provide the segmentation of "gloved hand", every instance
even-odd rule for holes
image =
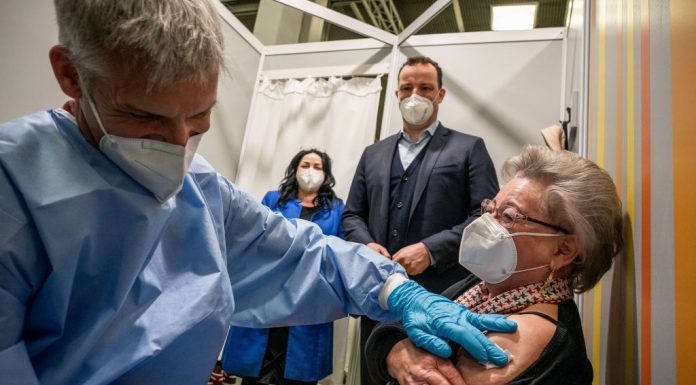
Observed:
[[[444,339],[452,340],[462,346],[473,358],[482,363],[491,363],[498,366],[505,365],[508,361],[508,355],[484,336],[481,330],[487,330],[499,332],[511,332],[516,330],[517,324],[501,315],[488,315],[471,313],[463,306],[455,303],[440,295],[430,293],[414,281],[407,281],[395,288],[387,299],[389,311],[400,315],[406,332],[415,345],[429,351],[434,354],[445,358],[451,356],[452,350]]]

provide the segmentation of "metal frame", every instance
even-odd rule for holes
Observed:
[[[373,24],[382,28],[394,34],[398,33],[405,28],[404,27],[401,19],[392,0],[361,0],[360,2],[365,9]],[[355,12],[355,8],[351,7]]]
[[[454,1],[452,2],[453,8],[453,10],[457,27],[458,28],[458,32],[465,32],[465,27],[461,10],[461,7],[459,1]]]
[[[413,36],[400,46],[430,46],[441,45],[464,44],[478,44],[508,42],[533,41],[562,40],[566,37],[564,27],[555,27],[553,28],[547,28],[522,31],[489,31],[457,33],[418,35]]]
[[[583,14],[583,32],[582,71],[582,79],[580,107],[580,113],[578,121],[578,126],[579,152],[582,156],[587,157],[588,153],[589,112],[590,75],[590,49],[591,27],[592,1],[586,0],[583,3],[584,16]]]
[[[248,43],[259,53],[263,54],[264,50],[264,45],[220,2],[216,0],[211,0],[219,15],[223,20],[225,22],[229,25]]]
[[[382,42],[371,39],[359,39],[355,40],[333,41],[319,42],[315,42],[296,44],[274,45],[265,47],[265,54],[270,56],[277,55],[283,55],[309,53],[324,52],[367,49],[376,49],[391,46],[391,44],[386,44]]]
[[[370,37],[388,44],[393,44],[394,39],[394,35],[371,25],[352,18],[307,0],[273,0],[279,3],[292,7],[306,13],[323,19],[341,27],[362,35]]]
[[[319,68],[313,67],[299,68],[295,68],[291,70],[280,69],[276,70],[265,70],[260,74],[261,78],[273,80],[278,79],[317,77],[327,78],[328,77],[357,76],[370,76],[381,75],[389,72],[389,64],[385,63],[376,63],[378,64],[361,65],[357,66],[353,65],[348,65],[328,66]]]
[[[397,38],[396,45],[400,45],[406,40],[413,35],[425,25],[442,11],[450,4],[452,0],[439,0],[427,9],[399,34]]]

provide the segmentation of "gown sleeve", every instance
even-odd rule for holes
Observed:
[[[39,383],[29,356],[23,336],[23,330],[27,308],[26,304],[30,301],[35,288],[39,286],[46,274],[41,261],[43,254],[37,234],[26,215],[9,179],[1,167],[0,170],[0,208],[0,245],[0,313],[0,372],[0,384],[26,384],[30,385]]]
[[[381,256],[363,245],[344,241],[334,236],[324,236],[318,226],[308,221],[285,218],[281,215],[273,212],[230,183],[225,181],[227,190],[222,199],[227,199],[225,218],[225,237],[229,271],[235,299],[235,312],[232,322],[235,326],[258,327],[323,323],[351,314],[362,314],[376,320],[395,321],[394,317],[379,306],[379,294],[387,278],[394,274],[406,274],[401,266]]]

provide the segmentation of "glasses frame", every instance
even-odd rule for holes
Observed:
[[[564,234],[570,234],[567,230],[560,226],[552,224],[542,221],[521,213],[518,211],[510,224],[511,225],[506,226],[502,221],[503,226],[507,228],[511,228],[514,223],[518,223],[518,221],[526,221],[534,223],[548,227],[563,233]],[[481,214],[486,213],[495,213],[498,218],[503,218],[502,214],[499,208],[495,199],[484,199],[481,203]],[[493,212],[489,211],[489,206],[493,206],[494,208]],[[514,206],[509,206],[516,210],[518,210]]]

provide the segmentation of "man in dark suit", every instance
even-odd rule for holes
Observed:
[[[438,293],[469,275],[468,271],[458,264],[458,249],[464,227],[479,214],[480,204],[483,199],[495,196],[499,189],[495,169],[482,139],[446,128],[437,119],[439,105],[443,100],[446,92],[442,85],[442,72],[437,63],[426,57],[412,57],[401,66],[396,94],[403,120],[403,131],[365,148],[356,170],[347,201],[342,222],[346,240],[365,244],[386,257],[403,265],[410,277],[432,292]],[[363,317],[361,321],[361,385],[371,384],[364,362],[364,343],[376,322]]]

